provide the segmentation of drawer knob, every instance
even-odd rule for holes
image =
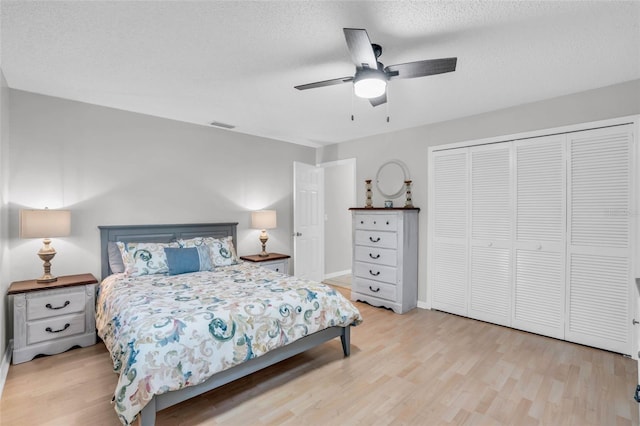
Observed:
[[[377,237],[374,241],[373,237],[369,237],[369,239],[370,241],[375,243],[380,241],[380,237]]]
[[[369,253],[370,258],[375,259],[376,259],[380,258],[380,254],[378,254],[375,256],[371,253]]]
[[[369,287],[370,291],[371,291],[376,293],[380,291],[380,290],[379,286],[377,289],[373,289],[370,285]]]
[[[386,225],[389,225],[389,221],[386,221]]]
[[[378,222],[374,221],[373,223],[376,224]]]
[[[70,327],[70,324],[68,323],[66,323],[64,327],[62,329],[56,330],[52,330],[51,327],[47,327],[45,330],[50,333],[58,333],[63,331]]]
[[[370,270],[369,269],[369,273],[373,276],[378,276],[380,273],[380,271],[378,271],[375,273]]]
[[[62,309],[69,305],[70,303],[71,302],[67,300],[67,302],[66,300],[62,306],[54,307],[49,303],[48,303],[44,306],[49,309],[54,310]]]
[[[364,224],[364,221],[362,220],[359,222],[362,224]]]

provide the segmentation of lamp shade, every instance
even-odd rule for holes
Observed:
[[[261,210],[252,212],[251,220],[251,224],[252,228],[259,229],[271,229],[276,228],[277,224],[276,210]]]
[[[43,238],[62,237],[70,235],[70,210],[53,210],[46,209],[42,210],[20,210],[20,238]]]

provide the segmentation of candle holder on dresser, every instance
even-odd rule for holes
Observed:
[[[406,199],[405,206],[403,207],[409,208],[413,207],[412,201],[412,197],[411,188],[412,180],[405,180],[404,183],[405,183],[406,191]]]
[[[365,179],[366,194],[366,198],[365,207],[367,208],[371,208],[373,207],[372,202],[372,188],[371,184],[372,180],[371,179],[367,179],[366,181]]]

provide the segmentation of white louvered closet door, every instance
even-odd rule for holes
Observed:
[[[432,179],[431,192],[432,212],[433,218],[432,233],[431,268],[432,308],[461,315],[467,315],[467,300],[468,260],[467,256],[468,230],[467,202],[468,194],[468,150],[468,148],[434,152],[431,157]]]
[[[566,213],[566,135],[555,135],[516,142],[515,147],[515,241],[512,327],[557,338],[564,338]]]
[[[631,214],[633,207],[633,150],[631,126],[620,126],[568,134],[569,165],[568,250],[568,267],[566,339],[630,355],[632,348],[632,291],[631,266],[632,230]]]
[[[470,278],[468,315],[473,318],[508,326],[511,322],[511,287],[512,231],[513,225],[511,162],[512,144],[508,142],[471,148],[470,187],[471,194],[470,217],[471,226],[470,245]]]

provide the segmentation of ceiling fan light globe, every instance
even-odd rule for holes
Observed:
[[[361,98],[369,99],[376,98],[381,96],[385,93],[387,84],[386,80],[379,78],[371,77],[359,79],[354,82],[354,91],[355,95]]]

